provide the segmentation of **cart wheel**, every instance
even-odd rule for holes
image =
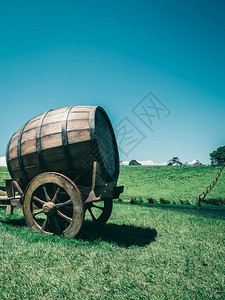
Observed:
[[[103,226],[108,220],[111,214],[113,205],[113,200],[108,198],[109,199],[102,200],[104,201],[86,203],[85,206],[85,216],[88,221],[91,221],[94,226]]]
[[[29,184],[25,192],[23,210],[26,223],[30,228],[48,234],[53,234],[64,235],[71,238],[74,238],[80,230],[83,223],[84,215],[83,203],[81,197],[81,193],[75,184],[67,177],[61,174],[52,172],[46,172],[36,176]]]

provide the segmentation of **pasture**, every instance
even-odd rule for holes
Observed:
[[[107,224],[102,228],[97,230],[90,227],[90,223],[85,223],[77,238],[73,240],[56,236],[48,236],[31,231],[25,225],[22,211],[17,207],[12,216],[5,217],[5,209],[0,209],[0,281],[1,299],[168,299],[224,299],[225,273],[225,252],[224,225],[225,219],[188,213],[174,210],[161,209],[156,207],[134,206],[126,203],[114,203],[113,212]],[[157,168],[127,167],[121,167],[120,185],[125,182],[125,197],[138,195],[157,198],[156,193],[149,195],[147,187],[151,169],[153,173],[150,184],[161,175],[156,176]],[[159,199],[163,197],[174,199],[172,193],[158,194]],[[166,176],[173,176],[169,172],[176,172],[175,168],[170,169],[166,167],[164,171],[168,172]],[[208,180],[215,173],[216,169],[208,168],[210,173]],[[138,176],[140,181],[139,188],[130,189],[137,183]],[[166,187],[162,178],[160,187]],[[140,176],[141,170],[145,171],[145,175]],[[155,191],[152,184],[150,191]],[[191,175],[187,171],[186,178]],[[205,181],[202,186],[200,190],[205,187]],[[171,178],[166,178],[169,183]]]
[[[32,232],[25,226],[22,212],[18,209],[12,217],[5,217],[3,208],[0,211],[0,250],[1,254],[0,269],[0,279],[1,299],[161,299],[222,299],[224,295],[225,267],[225,258],[224,219],[218,219],[211,217],[184,213],[149,207],[136,206],[116,203],[111,218],[101,230],[92,229],[86,224],[76,240],[54,236],[46,236],[42,234]]]
[[[199,194],[209,185],[220,168],[216,166],[121,166],[120,171],[119,184],[125,186],[124,192],[121,196],[121,200],[128,201],[133,198],[140,202],[147,202],[149,198],[155,203],[185,204],[195,205]],[[203,204],[213,204],[218,205],[225,204],[225,171],[223,171],[215,187],[207,196]]]
[[[120,173],[118,185],[124,185],[124,191],[121,195],[121,199],[126,202],[131,200],[132,198],[137,200],[139,202],[146,202],[150,199],[155,203],[186,204],[195,205],[197,200],[197,196],[210,184],[219,169],[219,166],[120,166]],[[215,187],[207,196],[203,204],[208,204],[225,205],[225,169],[221,175]],[[9,174],[6,167],[0,167],[0,185],[4,185],[3,178],[10,178]]]

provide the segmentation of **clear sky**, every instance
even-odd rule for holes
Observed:
[[[119,1],[73,1],[43,0],[35,1],[0,1],[0,84],[1,114],[0,123],[1,133],[0,156],[4,156],[7,143],[12,134],[31,118],[50,109],[70,105],[99,105],[105,108],[116,130],[120,146],[120,160],[151,160],[155,162],[164,162],[177,155],[182,162],[198,159],[205,163],[209,163],[209,153],[221,146],[225,145],[224,124],[225,96],[225,1],[201,0]],[[121,133],[130,132],[126,136]]]

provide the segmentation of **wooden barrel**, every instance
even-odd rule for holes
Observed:
[[[111,123],[104,109],[98,106],[71,106],[52,110],[38,116],[29,121],[11,137],[6,150],[6,159],[9,172],[13,180],[18,181],[23,188],[37,175],[46,171],[53,171],[61,173],[68,176],[74,180],[77,176],[81,176],[86,182],[85,186],[90,182],[91,185],[93,162],[97,161],[100,166],[101,176],[107,183],[118,177],[119,171],[119,161],[117,143]]]

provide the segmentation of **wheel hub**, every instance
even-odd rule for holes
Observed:
[[[52,202],[48,202],[44,204],[43,207],[43,212],[48,216],[52,216],[56,211],[56,207],[54,203]]]

